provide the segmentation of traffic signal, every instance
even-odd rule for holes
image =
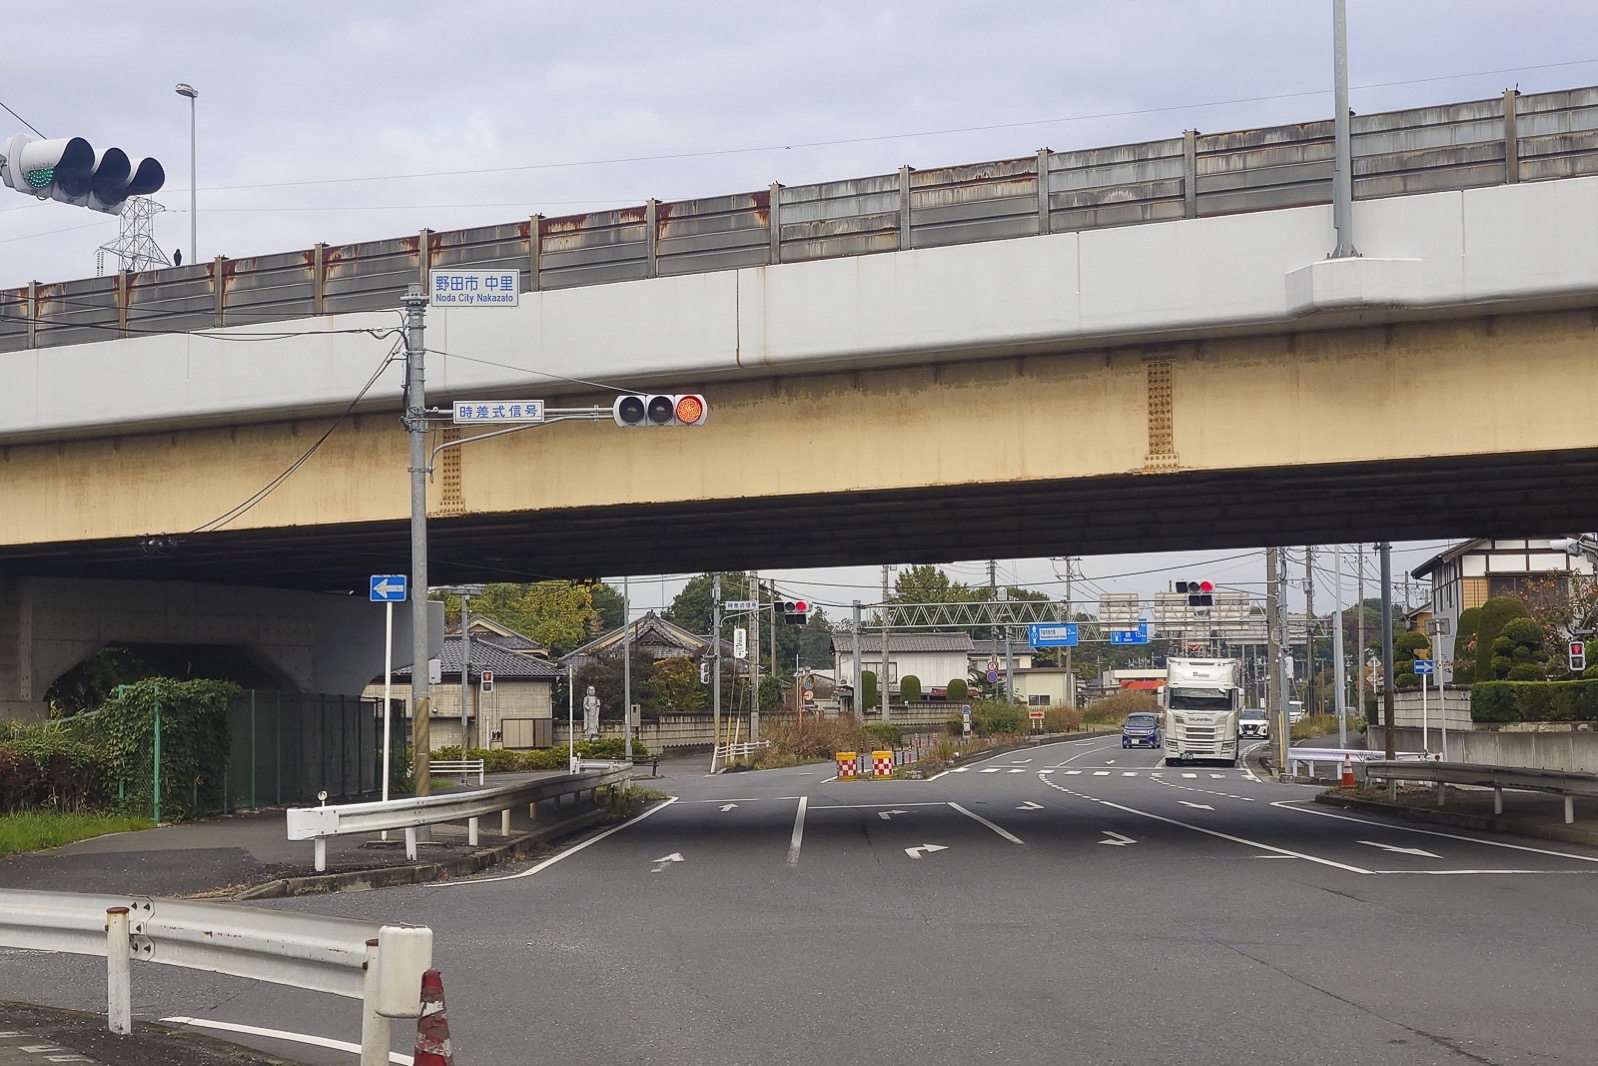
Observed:
[[[708,417],[708,404],[704,396],[697,394],[629,394],[620,395],[613,403],[613,419],[618,426],[630,427],[641,426],[702,426]]]
[[[1585,652],[1584,641],[1569,641],[1568,653],[1569,657],[1569,668],[1572,673],[1582,673],[1585,669]]]
[[[774,600],[773,609],[783,615],[783,619],[786,624],[806,624],[808,620],[809,605],[806,601],[798,600]]]
[[[121,213],[122,204],[129,196],[148,195],[163,188],[165,172],[159,162],[150,158],[141,159],[136,167],[122,149],[110,148],[97,152],[85,139],[78,137],[43,140],[21,133],[9,137],[0,148],[0,182],[15,190],[42,199],[52,199],[114,215]]]
[[[1206,580],[1202,581],[1176,581],[1175,586],[1176,592],[1188,595],[1188,604],[1193,607],[1212,607],[1214,586],[1212,582]]]
[[[699,666],[699,678],[701,684],[708,684],[711,679],[710,677],[711,665],[710,661],[701,659]]]

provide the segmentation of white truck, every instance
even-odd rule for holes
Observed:
[[[1239,714],[1242,702],[1241,663],[1238,659],[1173,659],[1168,660],[1166,684],[1161,691],[1165,720],[1164,745],[1166,765],[1180,765],[1197,760],[1224,761],[1236,767],[1239,757]]]

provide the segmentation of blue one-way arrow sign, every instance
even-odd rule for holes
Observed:
[[[406,600],[408,579],[406,575],[371,575],[370,580],[370,601],[375,602],[393,602]]]

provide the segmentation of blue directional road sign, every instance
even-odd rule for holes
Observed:
[[[1414,673],[1418,675],[1429,675],[1434,674],[1434,661],[1427,659],[1416,659],[1414,662]]]
[[[1029,625],[1029,642],[1033,647],[1074,646],[1078,645],[1078,625],[1074,623],[1044,623]]]
[[[375,602],[398,602],[407,600],[408,575],[371,575],[370,580],[370,601]]]
[[[1146,619],[1140,619],[1138,627],[1133,630],[1112,630],[1111,635],[1111,645],[1138,644],[1145,644],[1150,642],[1149,626]]]

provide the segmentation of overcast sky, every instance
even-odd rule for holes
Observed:
[[[597,0],[466,5],[404,1],[9,4],[0,106],[0,140],[31,125],[48,137],[76,136],[161,160],[169,173],[155,235],[165,249],[189,246],[189,101],[173,92],[178,81],[197,88],[199,255],[238,257],[516,220],[766,187],[1028,155],[1045,146],[1062,150],[1326,118],[1332,113],[1331,0],[1066,0],[751,3]],[[1348,0],[1351,104],[1360,113],[1492,97],[1514,85],[1529,93],[1598,83],[1598,4],[1577,0]],[[0,288],[93,276],[96,247],[116,236],[116,219],[0,189]],[[1175,578],[1208,576],[1258,590],[1264,563],[1213,552],[1214,566],[1166,557],[1085,560],[1081,569],[1106,590],[1150,593]],[[818,600],[871,599],[879,570],[810,575]],[[1025,585],[1056,580],[1047,560],[1004,563],[1002,573]],[[1441,545],[1415,545],[1400,553],[1395,572],[1416,564]],[[957,579],[986,581],[984,565],[953,567]]]

